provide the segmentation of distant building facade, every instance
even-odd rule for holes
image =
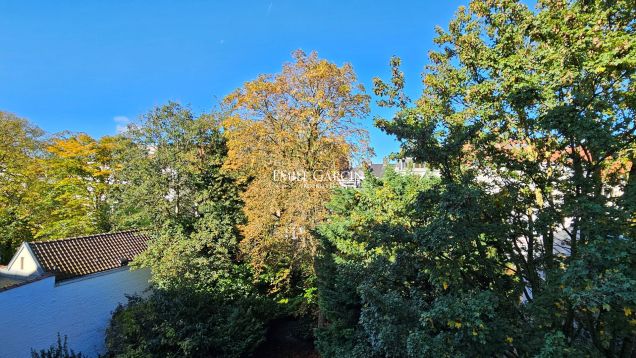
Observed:
[[[365,177],[367,170],[375,177],[382,177],[387,170],[391,169],[400,174],[406,174],[422,176],[429,174],[431,170],[427,168],[424,164],[415,162],[413,158],[407,157],[408,158],[399,159],[395,162],[390,162],[386,160],[382,163],[378,163],[366,164],[361,167],[353,168],[343,175],[339,181],[340,187],[352,188],[356,188],[360,187]]]

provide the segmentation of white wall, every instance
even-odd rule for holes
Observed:
[[[29,247],[27,243],[23,243],[18,250],[5,269],[0,269],[0,274],[5,274],[23,277],[31,276],[36,275],[41,271],[39,266],[35,260]]]
[[[13,358],[30,357],[31,348],[38,350],[48,347],[56,342],[57,333],[68,336],[69,347],[78,352],[93,356],[104,352],[104,334],[112,313],[118,303],[126,303],[125,294],[142,293],[147,288],[150,274],[148,269],[130,271],[126,267],[62,283],[56,286],[52,277],[0,292],[0,358]]]

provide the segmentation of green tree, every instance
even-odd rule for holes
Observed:
[[[44,132],[27,121],[17,117],[12,114],[0,111],[0,262],[6,263],[12,256],[18,245],[23,241],[31,240],[36,227],[31,216],[37,196],[34,192],[39,178],[40,169],[38,160],[42,155]]]
[[[107,332],[106,344],[110,356],[120,357],[245,357],[263,340],[265,328],[259,309],[263,305],[257,300],[236,300],[232,304],[222,303],[224,299],[207,293],[177,290],[159,290],[154,292],[147,298],[143,299],[136,297],[132,298],[126,306],[121,306],[116,309]]]
[[[318,267],[318,285],[320,308],[328,324],[318,330],[318,346],[323,356],[382,357],[458,356],[465,355],[489,356],[505,351],[507,335],[515,335],[515,321],[509,319],[519,292],[514,290],[513,279],[507,274],[499,257],[485,247],[496,238],[493,226],[484,225],[483,215],[494,215],[497,209],[493,204],[479,200],[479,189],[463,186],[447,187],[435,176],[421,178],[401,175],[389,171],[382,179],[366,179],[361,190],[343,190],[334,197],[330,206],[333,214],[320,228],[323,248]],[[484,255],[477,254],[483,249]]]
[[[439,217],[446,217],[434,231],[426,230],[429,254],[439,254],[440,267],[454,276],[448,284],[454,294],[445,296],[445,305],[422,306],[421,321],[447,315],[450,327],[455,316],[477,310],[508,330],[507,335],[491,336],[491,352],[521,354],[630,356],[634,351],[634,311],[636,296],[634,221],[634,186],[636,43],[635,29],[636,5],[633,1],[540,1],[535,12],[515,0],[472,1],[468,8],[461,7],[446,31],[437,28],[439,51],[432,51],[424,77],[425,90],[419,100],[412,106],[403,94],[404,81],[395,59],[392,83],[376,80],[376,94],[385,96],[381,104],[400,108],[393,120],[378,120],[378,126],[401,139],[403,152],[425,162],[441,174]],[[434,329],[419,332],[420,349],[471,354],[457,336],[449,337],[447,332]],[[454,292],[457,283],[466,284],[465,267],[475,262],[487,284],[468,296],[462,291]],[[494,306],[483,305],[482,296]]]
[[[239,188],[232,175],[222,169],[227,150],[217,119],[214,115],[203,115],[196,118],[189,109],[172,102],[148,113],[142,122],[130,129],[125,135],[127,143],[123,152],[119,154],[118,162],[122,163],[116,174],[116,204],[118,209],[115,215],[121,227],[133,226],[148,229],[156,235],[156,239],[145,254],[138,260],[139,264],[152,267],[154,282],[165,288],[177,286],[185,282],[204,287],[217,279],[238,261],[237,245],[240,238],[237,225],[243,222],[242,203],[239,197]]]
[[[394,275],[396,270],[407,260],[413,257],[412,253],[414,228],[418,226],[416,203],[419,193],[432,185],[434,180],[408,176],[401,176],[390,170],[380,180],[368,175],[360,190],[350,189],[338,189],[328,206],[332,215],[318,229],[321,245],[320,255],[317,260],[317,284],[320,311],[326,323],[317,329],[317,346],[324,357],[369,357],[382,354],[374,352],[369,336],[361,322],[362,312],[373,308],[360,293],[361,288],[385,275]],[[397,319],[402,320],[405,326],[417,316],[405,320],[402,314],[392,314]],[[398,356],[404,349],[399,349],[393,353]],[[407,310],[412,308],[402,307]]]
[[[239,197],[240,189],[232,175],[222,170],[227,150],[216,115],[194,116],[189,109],[172,102],[151,111],[125,134],[126,146],[118,156],[119,167],[116,172],[115,216],[120,226],[136,226],[147,230],[154,238],[147,251],[135,260],[134,266],[151,268],[154,290],[148,298],[132,300],[114,314],[107,338],[110,353],[117,356],[181,356],[204,357],[215,356],[236,357],[248,354],[263,339],[265,318],[269,315],[269,307],[252,285],[249,266],[241,262],[237,251],[240,237],[237,225],[243,222],[242,203]]]

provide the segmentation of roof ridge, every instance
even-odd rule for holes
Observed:
[[[110,235],[121,234],[135,232],[142,232],[142,229],[129,229],[125,230],[111,232],[100,233],[94,234],[81,236],[77,236],[65,238],[54,239],[50,240],[32,241],[27,242],[29,245],[34,244],[36,245],[49,243],[53,242],[68,241],[80,239],[94,238],[94,237]]]
[[[45,272],[54,272],[57,281],[63,280],[125,266],[138,255],[142,253],[147,247],[150,236],[146,234],[147,230],[128,229],[128,230],[62,239],[30,243],[24,245],[31,250],[34,258],[40,265]]]

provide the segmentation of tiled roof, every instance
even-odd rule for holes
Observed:
[[[41,280],[55,275],[50,273],[46,273],[37,277],[27,278],[16,278],[0,277],[0,292],[15,288],[21,286]]]
[[[377,177],[382,177],[384,173],[385,169],[385,165],[383,164],[370,164],[369,166],[373,175]]]
[[[45,271],[55,274],[57,280],[63,280],[117,268],[125,265],[146,249],[149,238],[146,234],[136,230],[129,230],[120,232],[100,234],[88,236],[47,241],[33,242],[28,243],[37,260]]]
[[[0,291],[4,288],[15,286],[15,285],[20,283],[25,280],[14,277],[10,277],[0,276]]]

